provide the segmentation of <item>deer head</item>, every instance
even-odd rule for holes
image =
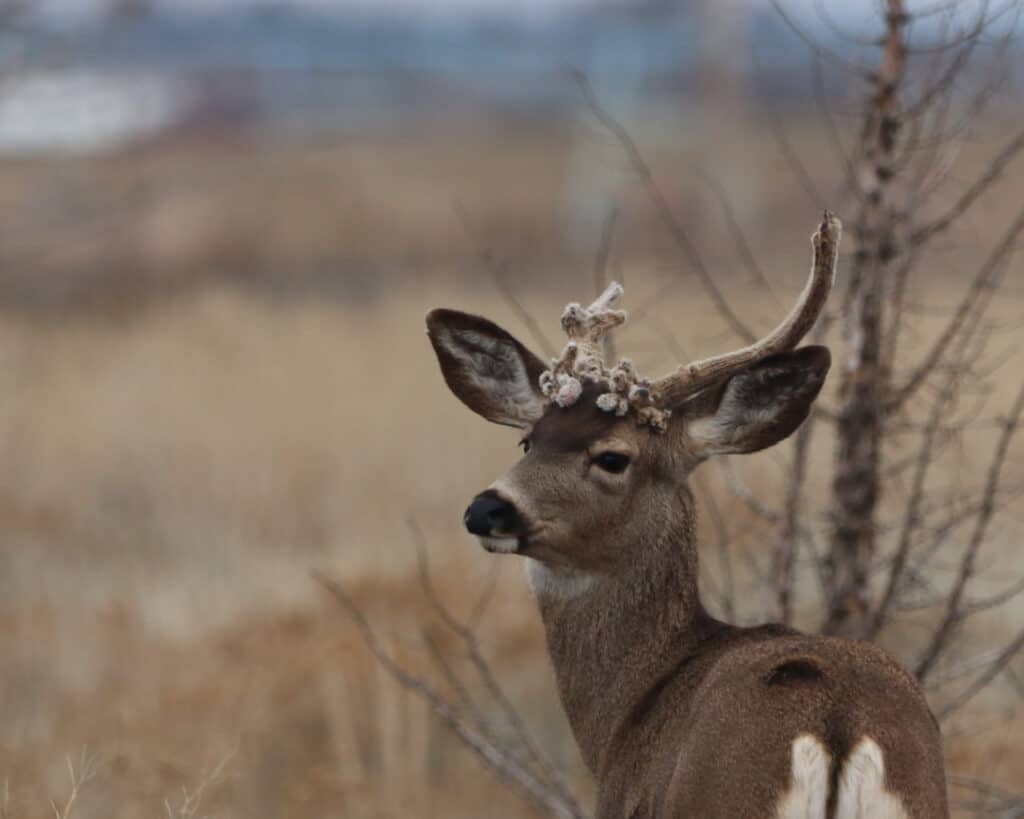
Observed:
[[[840,230],[840,222],[828,213],[812,238],[813,262],[809,279],[794,309],[776,329],[758,342],[726,354],[687,364],[656,380],[642,379],[628,359],[612,365],[601,357],[601,336],[626,321],[626,314],[614,307],[623,289],[614,283],[589,308],[570,303],[561,319],[569,341],[561,355],[546,365],[510,334],[484,318],[446,309],[433,310],[427,317],[428,332],[448,386],[470,409],[492,422],[521,428],[524,455],[507,474],[473,499],[465,513],[465,524],[488,551],[524,554],[548,569],[586,577],[615,576],[645,558],[643,550],[663,540],[660,533],[675,532],[691,543],[693,523],[686,482],[693,469],[713,455],[760,451],[788,437],[806,418],[830,367],[830,353],[822,346],[797,347],[820,314],[833,281]]]

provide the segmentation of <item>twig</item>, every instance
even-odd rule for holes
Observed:
[[[795,34],[816,54],[826,57],[842,66],[852,74],[862,79],[869,79],[872,75],[869,69],[862,65],[851,61],[834,51],[825,47],[816,39],[799,26],[778,0],[772,0],[772,4],[776,12],[791,31]]]
[[[939,217],[913,232],[909,238],[911,244],[924,243],[947,228],[967,212],[970,208],[1002,174],[1006,168],[1024,149],[1024,131],[1021,131],[1000,151],[988,166],[983,174],[958,198],[956,202]]]
[[[783,513],[780,523],[773,570],[776,616],[779,621],[788,625],[792,619],[792,599],[795,558],[801,513],[804,484],[807,472],[809,448],[814,426],[814,418],[808,418],[797,432],[794,441],[792,462],[787,485]]]
[[[237,746],[227,753],[200,781],[194,790],[190,793],[183,785],[181,802],[176,810],[168,799],[163,800],[167,819],[194,819],[200,807],[204,793],[207,789],[220,781],[224,770],[237,753]]]
[[[1024,628],[1015,637],[996,657],[984,672],[980,675],[963,691],[952,701],[938,711],[937,716],[940,721],[946,719],[965,705],[992,682],[1004,669],[1008,664],[1024,647]]]
[[[783,306],[758,261],[756,255],[751,248],[727,193],[715,179],[700,167],[694,166],[693,171],[715,195],[734,241],[737,252],[748,271],[752,280],[763,288],[777,307],[781,310]]]
[[[384,650],[366,616],[342,586],[315,570],[312,575],[340,606],[359,633],[365,645],[382,669],[404,689],[417,696],[501,779],[524,795],[531,803],[558,819],[586,819],[586,815],[572,798],[561,794],[515,760],[507,750],[494,743],[461,716],[457,709],[424,681],[402,667]]]
[[[77,770],[70,756],[66,757],[66,762],[70,783],[70,791],[64,804],[61,808],[52,799],[50,803],[56,819],[69,819],[72,815],[75,804],[85,785],[95,778],[97,771],[97,760],[83,748],[79,760]]]
[[[790,141],[782,123],[777,117],[771,117],[769,121],[781,153],[791,168],[811,202],[819,209],[824,210],[824,199],[817,189],[810,173]]]
[[[995,511],[995,500],[1002,471],[1012,440],[1020,424],[1021,417],[1024,412],[1024,386],[1022,386],[1007,417],[990,463],[982,499],[982,505],[977,516],[974,529],[961,561],[959,571],[948,599],[944,616],[917,665],[915,672],[919,679],[924,679],[946,647],[954,629],[962,620],[961,601],[968,583],[973,576],[977,555],[985,539],[988,527]]]
[[[1006,267],[1006,256],[1013,250],[1016,240],[1024,229],[1024,208],[1022,208],[996,247],[985,261],[975,276],[946,326],[920,364],[898,389],[892,391],[886,403],[886,412],[891,413],[900,408],[921,385],[939,362],[949,346],[956,337],[973,310],[985,305],[984,295],[990,292]]]
[[[463,643],[473,667],[489,694],[499,707],[527,756],[542,772],[553,789],[563,796],[571,799],[568,787],[557,768],[546,756],[533,739],[517,710],[494,675],[492,668],[481,652],[475,631],[459,621],[444,604],[434,587],[431,577],[425,539],[414,519],[410,518],[408,523],[417,547],[417,563],[421,586],[428,601],[441,620]],[[474,610],[480,609],[480,601],[474,606]]]
[[[718,557],[721,577],[720,600],[725,617],[731,621],[735,619],[735,588],[730,539],[724,517],[714,495],[698,476],[694,476],[692,480],[706,501],[709,517],[716,532],[717,542],[716,554]]]
[[[468,214],[460,203],[456,202],[453,207],[467,235],[475,245],[480,263],[490,272],[498,292],[523,323],[547,359],[556,355],[556,349],[532,314],[518,299],[507,283],[507,272],[502,264],[497,263],[492,254],[478,239]]]
[[[779,512],[771,508],[755,495],[736,470],[731,459],[727,456],[719,456],[714,462],[733,495],[758,516],[772,525],[779,525],[781,521],[781,516]]]
[[[928,473],[935,460],[935,442],[948,405],[953,400],[958,378],[962,356],[951,365],[942,389],[934,402],[919,445],[908,503],[903,519],[896,552],[890,568],[885,591],[871,621],[865,637],[870,640],[875,638],[884,625],[889,610],[898,592],[914,536],[921,526],[921,507],[924,500],[926,483]]]
[[[695,272],[714,303],[715,307],[735,333],[748,343],[752,343],[758,338],[735,313],[705,264],[696,247],[679,221],[654,178],[650,168],[628,131],[598,100],[589,81],[583,72],[573,71],[574,76],[587,106],[597,121],[617,140],[624,151],[635,173],[641,181],[661,220]]]

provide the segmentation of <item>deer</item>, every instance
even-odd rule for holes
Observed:
[[[706,610],[699,594],[696,513],[688,476],[713,456],[757,452],[784,440],[805,421],[826,379],[831,355],[823,345],[798,346],[817,321],[834,282],[841,231],[840,221],[827,211],[812,238],[811,276],[791,311],[770,334],[741,349],[681,366],[659,379],[643,379],[629,359],[611,366],[602,359],[603,336],[626,320],[626,312],[614,308],[624,289],[614,282],[588,307],[570,303],[560,319],[569,341],[560,356],[546,364],[515,337],[485,318],[451,309],[433,309],[426,317],[428,335],[447,385],[459,400],[487,421],[520,429],[523,456],[510,470],[472,500],[464,515],[465,526],[487,552],[522,556],[542,620],[558,693],[583,761],[596,780],[596,819],[941,819],[949,816],[940,729],[916,680],[887,653],[869,642],[806,634],[776,623],[744,628],[719,621]]]

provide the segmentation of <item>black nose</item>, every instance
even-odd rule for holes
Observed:
[[[464,514],[464,523],[470,533],[480,536],[494,535],[505,536],[516,536],[524,533],[523,522],[515,506],[501,497],[493,490],[487,490],[475,497]]]

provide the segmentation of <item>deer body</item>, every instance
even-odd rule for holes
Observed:
[[[653,623],[648,610],[620,608],[617,626],[604,627],[612,591],[594,588],[571,601],[540,603],[561,697],[583,755],[599,784],[597,818],[620,817],[861,817],[873,819],[946,816],[938,730],[914,682],[883,653],[869,644],[804,636],[776,625],[742,630],[714,620],[699,607],[690,613],[677,609],[669,621]],[[899,792],[907,812],[826,813],[831,781],[865,737],[882,749],[885,766],[880,796]],[[823,759],[821,788],[809,797],[818,810],[779,812],[792,787],[793,745],[801,738],[813,737]]]
[[[867,643],[803,635],[777,624],[745,629],[717,621],[702,607],[697,587],[696,515],[685,477],[705,459],[718,453],[755,451],[788,436],[804,420],[830,366],[828,352],[819,346],[793,350],[814,320],[831,284],[839,222],[827,217],[815,238],[815,265],[799,305],[775,332],[757,345],[684,368],[656,382],[641,381],[627,361],[608,371],[597,353],[599,336],[625,319],[610,307],[617,294],[610,291],[587,310],[571,304],[562,319],[571,343],[550,370],[507,333],[484,319],[452,311],[433,311],[427,324],[447,382],[459,398],[490,420],[523,428],[527,455],[469,506],[465,522],[488,551],[523,554],[542,618],[562,702],[585,761],[598,783],[597,819],[689,818],[716,819],[941,819],[948,816],[939,730],[915,681],[882,651]]]

